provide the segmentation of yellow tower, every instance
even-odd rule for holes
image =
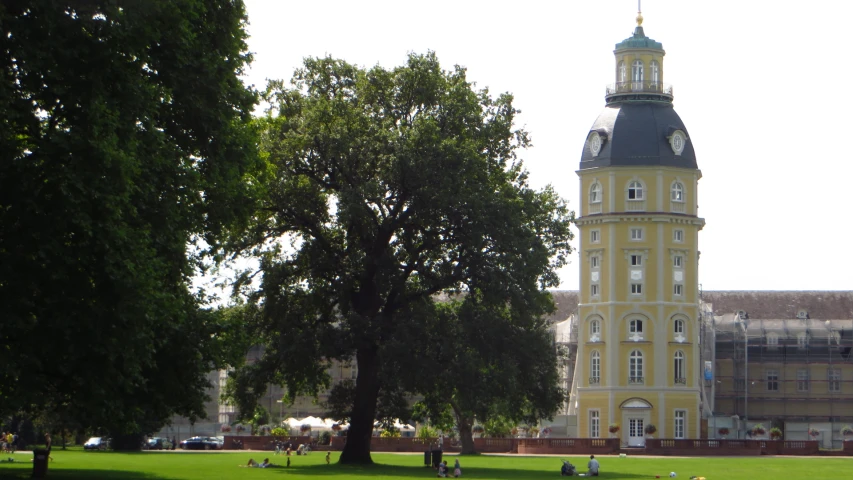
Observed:
[[[580,437],[610,437],[609,426],[618,424],[623,445],[642,446],[649,435],[659,438],[698,438],[700,421],[700,381],[698,331],[699,304],[698,285],[698,233],[705,221],[697,216],[697,185],[701,175],[688,131],[672,106],[673,89],[664,83],[663,57],[665,53],[661,44],[645,36],[640,13],[633,35],[615,46],[615,83],[606,88],[606,106],[587,134],[579,169],[581,215],[577,222],[580,232],[580,300],[578,321],[579,333],[574,403]]]

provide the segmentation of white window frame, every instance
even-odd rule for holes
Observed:
[[[683,243],[684,241],[684,230],[682,229],[674,229],[673,232],[673,241],[676,243]]]
[[[779,371],[774,369],[770,369],[765,371],[766,385],[766,391],[779,391]]]
[[[660,83],[660,70],[659,63],[655,60],[650,61],[650,82],[656,86]]]
[[[628,370],[629,376],[629,384],[644,384],[644,370],[643,353],[639,350],[633,350],[629,355],[629,366]]]
[[[600,320],[596,319],[594,319],[590,321],[590,335],[601,334],[601,324]]]
[[[828,392],[833,393],[837,393],[841,392],[841,384],[842,374],[841,369],[837,368],[828,368],[827,372]]]
[[[677,335],[678,334],[685,334],[685,323],[683,319],[675,319],[673,325],[673,333]]]
[[[772,332],[767,334],[767,345],[770,350],[774,350],[778,349],[779,338],[778,334]]]
[[[626,199],[629,201],[641,201],[645,200],[644,191],[644,187],[643,183],[638,180],[631,180],[628,184],[626,195]],[[632,199],[631,195],[635,195]]]
[[[671,201],[678,203],[684,203],[685,201],[684,191],[684,187],[682,183],[678,181],[674,181],[672,185],[671,190]]]
[[[642,319],[631,319],[629,322],[629,334],[637,334],[644,335],[644,327]]]
[[[797,369],[797,392],[808,392],[810,385],[810,377],[808,369]]]
[[[599,350],[592,350],[590,357],[590,384],[599,384],[601,377],[601,356]]]
[[[633,254],[631,255],[630,256],[630,262],[631,266],[642,266],[643,264],[642,257],[644,256],[640,254]]]
[[[619,83],[623,84],[627,82],[627,69],[626,65],[624,61],[620,61],[618,68]]]
[[[681,409],[676,409],[674,412],[674,439],[685,439],[686,437],[687,416],[688,414],[687,410]]]
[[[600,294],[600,288],[598,283],[591,283],[590,288],[590,295],[593,297],[598,297]]]
[[[593,269],[598,269],[600,266],[600,257],[597,255],[591,255],[590,258],[590,268]]]
[[[602,187],[600,183],[596,181],[591,185],[590,190],[590,204],[597,204],[602,203]]]
[[[683,285],[681,284],[674,284],[673,289],[673,295],[679,297],[683,296]]]
[[[798,349],[803,350],[807,348],[809,343],[808,335],[806,332],[802,332],[797,335],[797,341]]]
[[[632,282],[630,285],[630,294],[633,295],[642,295],[643,293],[643,282],[635,283]]]
[[[644,80],[644,65],[642,61],[636,58],[632,64],[632,88],[637,89],[642,87]]]
[[[674,384],[679,384],[683,380],[686,386],[686,358],[684,352],[679,350],[674,353],[673,358],[673,370]]]
[[[673,267],[676,268],[683,268],[683,256],[681,255],[674,255],[673,258]]]
[[[600,429],[600,409],[589,409],[589,434],[590,438],[599,438],[601,430]]]
[[[590,231],[590,243],[595,244],[596,244],[600,243],[601,239],[601,233],[600,229],[593,229],[591,230]]]
[[[641,227],[632,227],[629,229],[630,241],[644,241],[644,229]]]

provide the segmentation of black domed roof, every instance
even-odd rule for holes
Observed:
[[[608,105],[596,120],[587,136],[581,159],[580,169],[613,166],[665,166],[694,169],[698,168],[692,142],[688,135],[681,155],[676,155],[670,145],[669,138],[677,129],[687,134],[687,130],[671,103],[661,102],[625,102]],[[604,139],[599,154],[594,157],[589,147],[589,135],[596,130]]]

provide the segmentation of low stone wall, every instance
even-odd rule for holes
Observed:
[[[517,453],[522,454],[561,454],[565,455],[590,454],[611,454],[619,451],[619,439],[615,438],[602,439],[598,438],[523,438],[516,440],[517,444]]]

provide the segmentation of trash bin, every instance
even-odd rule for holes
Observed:
[[[432,450],[432,464],[434,468],[438,468],[438,467],[442,460],[442,450],[440,449],[434,449],[436,450]]]
[[[33,449],[33,471],[32,478],[45,478],[47,473],[49,456],[49,451],[45,449]]]
[[[424,453],[424,466],[426,467],[430,467],[431,465],[431,451],[427,449]]]

